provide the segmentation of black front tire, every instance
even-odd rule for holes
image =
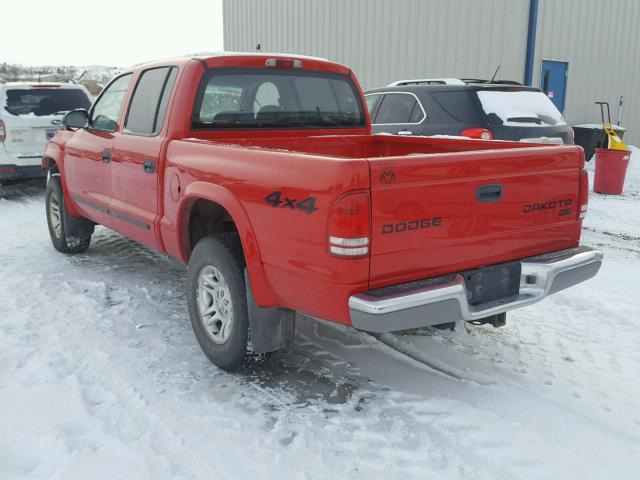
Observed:
[[[65,225],[68,214],[66,207],[59,175],[55,174],[51,176],[46,188],[45,196],[47,220],[50,236],[54,248],[60,252],[67,254],[72,254],[83,253],[88,249],[91,239],[91,234],[79,236],[75,235],[70,235],[66,230]]]
[[[225,233],[203,238],[197,243],[190,258],[188,266],[187,285],[188,307],[193,330],[202,350],[212,363],[226,371],[234,371],[247,364],[251,359],[253,355],[248,348],[249,334],[249,322],[246,291],[244,276],[244,263],[240,241],[236,233]],[[230,334],[222,343],[212,340],[200,312],[199,299],[199,285],[201,273],[212,267],[220,273],[230,297],[232,309]]]

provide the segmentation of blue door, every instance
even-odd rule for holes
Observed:
[[[568,62],[547,60],[543,60],[540,80],[542,90],[556,106],[560,112],[564,112],[566,88],[568,66]]]

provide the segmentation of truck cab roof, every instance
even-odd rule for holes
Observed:
[[[231,52],[222,51],[216,52],[197,53],[183,56],[157,60],[136,65],[122,72],[124,73],[169,65],[180,66],[193,61],[198,61],[208,68],[223,67],[235,67],[239,68],[246,67],[251,67],[256,68],[269,66],[265,63],[270,59],[287,60],[296,60],[300,62],[301,67],[293,67],[304,69],[325,71],[346,74],[350,74],[351,70],[347,67],[320,57],[316,57],[296,54],[272,53]]]

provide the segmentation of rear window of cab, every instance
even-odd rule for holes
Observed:
[[[212,69],[204,75],[197,94],[192,119],[192,128],[209,130],[232,129],[345,128],[366,127],[366,119],[360,95],[351,78],[345,75],[311,71],[280,69],[244,69]]]

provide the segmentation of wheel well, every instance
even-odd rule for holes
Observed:
[[[50,157],[44,157],[43,160],[42,164],[45,169],[50,170],[51,170],[53,174],[55,172],[59,172],[59,169],[55,161],[55,160]]]
[[[231,216],[225,208],[214,202],[201,199],[195,202],[191,209],[189,221],[189,239],[192,250],[199,240],[206,236],[218,233],[227,232],[238,232],[236,225]]]

